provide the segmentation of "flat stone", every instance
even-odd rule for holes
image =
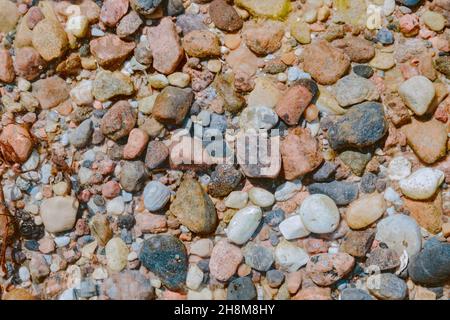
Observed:
[[[64,101],[69,98],[69,94],[70,90],[67,84],[63,79],[58,76],[55,76],[44,79],[38,80],[32,84],[32,92],[34,96],[38,99],[40,104],[43,109],[48,109],[53,108],[57,106]]]
[[[354,174],[358,176],[362,176],[366,167],[367,163],[372,159],[372,155],[369,153],[363,153],[349,150],[341,153],[339,156],[343,163],[349,167]]]
[[[252,281],[250,277],[239,277],[230,283],[227,289],[227,300],[256,300],[257,296],[256,288]]]
[[[410,78],[401,84],[398,88],[398,92],[404,101],[407,106],[416,114],[420,116],[426,113],[432,102],[435,96],[435,89],[432,82],[427,78],[423,76],[415,76]]]
[[[301,85],[295,85],[297,86],[290,87],[283,95],[278,102],[275,110],[278,115],[286,124],[291,125],[295,125],[299,123],[300,118],[310,103],[313,97],[313,93],[306,87]]]
[[[177,218],[180,222],[193,232],[201,234],[209,234],[215,230],[217,223],[217,215],[214,205],[209,196],[203,189],[199,182],[191,178],[185,178],[180,185],[177,191],[175,199],[171,205],[170,210]]]
[[[108,34],[104,36],[90,41],[90,50],[92,54],[96,60],[102,67],[110,69],[114,69],[121,65],[134,49],[136,44],[133,42],[126,42],[120,39],[117,35],[112,34]]]
[[[146,268],[158,276],[162,282],[169,290],[178,291],[183,289],[186,279],[188,268],[187,256],[186,249],[183,242],[171,235],[156,235],[144,241],[139,255],[139,259]]]
[[[304,65],[303,64],[304,71],[308,72],[319,84],[326,85],[333,84],[347,72],[350,66],[350,59],[340,50],[332,46],[328,42],[321,40],[308,45],[307,45],[303,53]]]
[[[307,253],[301,248],[292,243],[282,239],[275,249],[275,259],[276,263],[280,268],[281,270],[286,271],[291,273],[296,271],[300,268],[308,263],[309,257]]]
[[[344,77],[337,81],[335,86],[336,94],[336,99],[341,106],[345,107],[356,104],[366,101],[378,100],[380,96],[376,87],[374,83],[371,81],[361,77],[353,75],[349,75]]]
[[[130,78],[122,73],[117,71],[113,72],[106,70],[97,73],[92,85],[92,93],[97,100],[102,101],[106,101],[112,98],[119,96],[128,96],[134,94],[134,87],[132,82]]]
[[[59,22],[55,19],[43,19],[33,28],[32,35],[32,41],[33,47],[37,50],[44,60],[50,61],[63,55],[66,50],[68,46],[68,39],[66,34],[63,28]]]
[[[391,270],[397,268],[400,264],[400,257],[393,249],[377,247],[370,252],[366,261],[366,266],[370,268],[376,267],[381,271]]]
[[[365,257],[367,252],[370,250],[373,241],[375,237],[375,230],[371,229],[360,231],[349,231],[344,238],[340,248],[342,251],[347,253],[355,257]]]
[[[283,164],[284,175],[287,180],[293,180],[306,174],[313,171],[315,169],[322,163],[323,159],[322,153],[321,153],[317,139],[312,136],[307,129],[295,128],[289,132],[289,133],[281,142],[280,151]]]
[[[350,203],[355,200],[358,196],[358,188],[357,184],[349,182],[337,181],[326,183],[314,183],[308,186],[308,191],[312,194],[322,194],[326,195],[332,199],[338,205],[346,205]]]
[[[383,137],[387,131],[387,124],[384,113],[383,107],[380,103],[372,102],[365,102],[354,106],[344,115],[338,118],[331,126],[328,130],[328,135],[331,147],[336,150],[349,147],[361,148],[371,146]]]
[[[419,121],[413,118],[411,123],[406,125],[401,128],[401,131],[405,134],[408,144],[422,161],[428,164],[432,164],[446,155],[447,133],[444,124],[434,118],[427,121]]]
[[[213,33],[209,31],[205,30],[194,30],[185,35],[183,39],[183,47],[185,51],[188,55],[193,57],[202,58],[215,57],[220,56],[220,42],[218,37]]]
[[[242,28],[243,25],[243,21],[235,9],[229,4],[224,0],[215,0],[209,4],[209,15],[215,26],[220,29],[224,31],[230,32],[234,32]]]

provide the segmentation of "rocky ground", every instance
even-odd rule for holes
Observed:
[[[0,75],[1,119],[0,146],[3,199],[0,203],[1,299],[267,299],[448,300],[450,295],[450,162],[448,137],[450,130],[450,0],[385,0],[150,0],[62,1],[0,0]],[[262,164],[249,164],[241,159],[222,165],[210,146],[233,148],[236,136],[254,129],[272,130],[281,141],[270,173],[264,172]],[[188,155],[174,152],[180,140],[200,148]],[[200,137],[224,136],[223,141],[201,141]],[[186,163],[187,158],[204,155],[200,163]]]

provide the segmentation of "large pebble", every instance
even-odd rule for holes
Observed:
[[[144,163],[141,161],[126,161],[123,165],[120,173],[119,180],[120,178],[120,183],[123,189],[128,192],[135,192],[141,190],[144,184],[145,178],[146,180],[147,175]]]
[[[245,207],[247,205],[248,199],[248,194],[247,192],[239,191],[232,191],[224,201],[225,206],[229,208],[237,209],[241,209]]]
[[[249,206],[242,209],[235,213],[228,226],[226,232],[228,239],[233,242],[240,245],[246,243],[250,238],[254,232],[257,228],[261,220],[262,216],[262,210],[258,207],[253,206]]]
[[[64,197],[60,196],[49,198],[42,201],[40,208],[40,214],[45,227],[48,232],[55,233],[66,231],[71,229],[74,227],[79,204],[77,199],[67,196]]]
[[[367,79],[354,75],[349,75],[338,80],[335,86],[336,94],[336,99],[341,106],[345,107],[366,101],[379,100],[379,95],[378,90],[373,82]]]
[[[292,243],[285,240],[282,240],[277,246],[275,250],[275,260],[280,269],[289,272],[295,272],[300,268],[308,263],[309,257],[307,253],[301,248]]]
[[[250,277],[239,277],[231,282],[228,287],[227,292],[227,300],[255,300],[257,297],[257,292],[255,286],[252,281]]]
[[[363,196],[355,201],[351,203],[346,212],[346,221],[350,228],[355,229],[360,229],[364,228],[368,226],[377,220],[383,215],[386,210],[386,203],[384,198],[382,194],[376,192],[371,194]]]
[[[254,187],[248,191],[249,198],[252,203],[257,206],[262,207],[268,207],[272,205],[275,201],[275,199],[274,195],[270,192],[264,189],[256,187]]]
[[[334,201],[328,196],[321,194],[314,194],[306,198],[301,205],[299,212],[306,229],[314,233],[322,234],[323,233],[330,233],[337,229],[340,219],[339,211]]]
[[[208,186],[208,192],[211,196],[216,197],[223,197],[229,195],[238,185],[242,179],[242,175],[240,171],[234,168],[234,166],[225,164],[218,164],[211,175],[211,180]]]
[[[401,180],[408,177],[411,173],[411,164],[409,160],[402,156],[397,156],[390,161],[388,168],[388,175],[391,180]]]
[[[376,274],[368,277],[367,282],[367,286],[371,294],[382,300],[404,300],[408,292],[408,288],[404,280],[401,279],[395,275],[390,273],[383,273],[381,274]]]
[[[264,272],[269,270],[272,265],[274,261],[273,250],[260,245],[257,245],[253,243],[248,243],[243,250],[244,255],[245,259],[245,263],[252,268],[258,271],[262,271]]]
[[[178,291],[183,289],[185,282],[188,270],[186,249],[183,242],[171,235],[156,235],[144,241],[139,255],[139,259],[146,268],[158,276],[166,287],[170,290]]]
[[[81,148],[86,146],[89,142],[94,130],[93,125],[93,123],[91,119],[87,119],[81,123],[69,136],[69,140],[72,145],[77,148]]]
[[[225,240],[220,240],[214,247],[212,251],[211,256],[209,263],[209,267],[211,275],[215,278],[220,281],[226,281],[232,277],[236,273],[237,269],[243,258],[240,248],[236,246],[231,244]]]
[[[127,257],[129,253],[128,248],[121,238],[112,238],[107,244],[105,248],[106,257],[108,266],[111,270],[116,271],[120,271],[126,267],[127,263]]]
[[[296,214],[295,214],[284,220],[279,224],[279,228],[281,233],[286,240],[291,240],[308,236],[311,233],[305,227],[300,216]]]
[[[137,114],[132,108],[130,104],[126,100],[122,100],[115,103],[107,112],[102,119],[101,126],[101,130],[104,135],[113,140],[118,140],[128,135],[135,125],[136,121]]]
[[[170,207],[170,211],[176,216],[178,220],[190,230],[196,233],[203,234],[209,234],[215,230],[217,222],[217,214],[213,203],[208,194],[204,190],[199,182],[192,178],[187,177],[183,180],[178,189],[174,200]]]
[[[435,89],[432,82],[427,78],[423,76],[414,76],[401,84],[398,89],[399,94],[402,98],[407,106],[416,114],[420,116],[426,113],[434,98],[435,94]]]
[[[308,191],[312,194],[322,194],[326,195],[332,199],[338,205],[346,205],[350,203],[355,200],[358,196],[358,188],[357,184],[349,182],[337,181],[326,183],[314,183],[308,186]]]
[[[309,276],[313,282],[320,286],[328,286],[343,278],[346,275],[353,269],[355,263],[355,259],[347,253],[339,252],[341,253],[330,254],[326,253],[317,255],[311,257],[306,267],[306,271]]]
[[[144,203],[145,208],[150,211],[155,211],[159,210],[165,206],[170,198],[170,189],[158,181],[150,181],[146,186],[143,191]]]
[[[429,198],[433,196],[442,182],[444,181],[445,176],[443,172],[439,170],[430,168],[421,168],[414,172],[406,178],[400,180],[399,185],[401,190],[403,194],[412,199],[420,200],[424,200]]]
[[[383,242],[391,249],[395,250],[400,257],[405,249],[410,257],[411,256],[419,252],[422,244],[422,236],[420,228],[414,219],[408,216],[401,214],[394,214],[378,222],[377,227],[376,240]]]

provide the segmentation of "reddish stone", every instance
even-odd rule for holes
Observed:
[[[322,254],[316,255],[311,257],[306,267],[306,271],[308,275],[312,280],[315,284],[322,286],[328,286],[343,278],[346,275],[352,270],[355,263],[355,259],[347,253],[340,252],[335,254]]]
[[[123,155],[124,159],[130,160],[135,158],[139,156],[145,149],[149,140],[148,134],[144,130],[137,128],[133,128],[129,135],[127,144],[125,146],[123,151]]]
[[[114,68],[118,66],[123,63],[123,62],[134,49],[135,47],[135,43],[122,41],[117,35],[109,34],[102,37],[95,39],[90,42],[90,49],[92,54],[101,66],[107,68]]]
[[[0,146],[1,152],[5,160],[12,163],[22,163],[26,161],[31,153],[33,148],[33,141],[30,134],[27,129],[19,125],[15,124],[10,124],[4,127],[0,135]]]
[[[237,269],[243,258],[240,248],[236,246],[229,243],[225,240],[220,240],[214,247],[211,254],[211,258],[209,263],[209,267],[211,275],[216,279],[222,281],[226,281],[232,277],[236,273]]]
[[[112,199],[118,196],[119,195],[121,190],[120,185],[118,182],[112,180],[110,181],[109,181],[102,186],[102,194],[105,198],[110,199]]]
[[[28,28],[31,30],[36,26],[36,24],[45,18],[40,8],[36,6],[32,6],[28,11],[25,18],[26,18],[26,23]]]
[[[4,49],[0,49],[0,81],[8,83],[12,82],[14,80],[15,76],[13,65],[13,61],[10,54],[8,50]]]
[[[46,64],[39,54],[34,48],[30,47],[24,47],[16,49],[16,54],[14,64],[14,68],[17,75],[31,81],[38,77],[39,74],[43,71]]]
[[[104,23],[105,25],[110,27],[114,27],[121,18],[127,13],[129,5],[129,0],[107,0],[103,2],[103,4],[100,13],[100,21]]]
[[[280,99],[277,105],[275,110],[278,115],[286,124],[291,125],[297,125],[299,121],[301,116],[313,97],[312,93],[306,88],[300,85],[296,85],[296,86],[289,88]]]
[[[37,99],[38,99],[40,104],[43,109],[48,109],[53,108],[57,106],[69,98],[69,94],[70,90],[69,87],[63,79],[58,76],[51,77],[39,80],[33,83],[32,88],[32,92]]]

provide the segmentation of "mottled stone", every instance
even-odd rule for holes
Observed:
[[[346,205],[350,203],[355,200],[358,196],[358,187],[356,183],[338,181],[334,181],[329,183],[314,183],[308,186],[308,191],[312,194],[324,194],[328,196],[334,200],[337,205]]]

